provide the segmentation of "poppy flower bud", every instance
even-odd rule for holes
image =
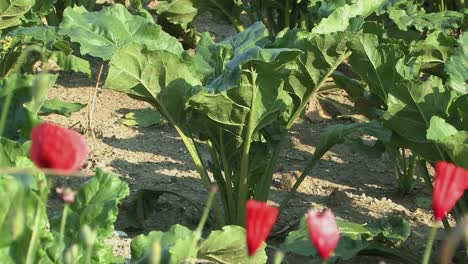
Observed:
[[[56,192],[58,193],[60,197],[63,202],[69,204],[74,203],[76,194],[77,194],[77,191],[74,191],[69,188],[65,188],[61,187],[63,188],[56,188]]]
[[[267,238],[278,216],[279,211],[278,208],[269,205],[263,202],[252,200],[248,200],[246,206],[246,239],[248,251],[249,256],[253,256],[258,249]]]
[[[443,161],[438,161],[435,166],[435,174],[432,205],[434,213],[434,217],[436,221],[442,220],[446,215],[446,214],[452,210],[458,200],[463,196],[464,192],[468,187],[468,170],[458,167],[453,164]]]
[[[339,229],[336,223],[335,217],[333,213],[329,210],[325,210],[324,212],[318,212],[314,210],[310,210],[307,214],[306,220],[309,236],[321,259],[326,260],[329,258],[335,249],[339,241],[340,236],[339,233]]]
[[[48,123],[41,123],[33,128],[31,135],[32,145],[30,151],[31,158],[35,165],[40,168],[62,170],[70,173],[80,169],[88,158],[89,149],[82,135],[75,131],[52,124]]]

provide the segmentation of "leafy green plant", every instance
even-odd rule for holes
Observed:
[[[118,214],[117,206],[120,201],[129,194],[128,186],[117,178],[98,169],[95,177],[92,178],[80,188],[75,201],[66,212],[67,216],[53,216],[50,221],[50,229],[46,229],[46,225],[49,221],[46,208],[49,187],[44,174],[37,170],[29,159],[24,156],[26,147],[2,138],[1,142],[2,156],[0,156],[0,164],[18,168],[9,172],[0,172],[0,182],[1,194],[4,201],[2,205],[2,214],[0,222],[2,237],[0,254],[4,263],[104,263],[124,263],[123,258],[112,256],[112,246],[103,244],[104,239],[112,235],[114,222]],[[19,169],[24,168],[23,172]]]
[[[329,261],[331,263],[335,263],[341,260],[348,260],[357,255],[386,255],[386,257],[391,258],[407,263],[418,263],[418,258],[411,253],[400,248],[398,246],[410,236],[410,227],[408,222],[400,217],[396,216],[392,216],[387,218],[381,219],[366,225],[362,225],[344,220],[337,220],[340,233],[340,239],[337,247]],[[306,257],[317,256],[317,252],[309,241],[309,236],[305,221],[305,217],[303,217],[297,230],[290,232],[281,247],[286,252],[290,252],[300,256]]]
[[[257,23],[245,31],[220,43],[214,43],[207,35],[203,36],[196,50],[195,56],[184,54],[179,55],[161,50],[151,50],[140,44],[130,44],[117,51],[111,59],[109,73],[105,86],[129,94],[133,97],[150,102],[179,133],[198,169],[206,186],[211,181],[199,154],[197,145],[192,138],[198,134],[200,139],[207,142],[211,159],[209,166],[220,189],[226,219],[228,223],[242,223],[244,218],[243,213],[246,199],[252,196],[260,200],[267,200],[272,177],[282,143],[293,124],[307,104],[308,100],[320,87],[331,74],[350,54],[345,46],[346,34],[337,33],[326,35],[292,31],[278,37],[275,43],[270,43],[267,30],[262,24]],[[303,48],[306,52],[301,52],[298,48]],[[334,50],[331,54],[327,50]]]

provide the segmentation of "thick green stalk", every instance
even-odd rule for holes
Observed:
[[[349,51],[344,53],[322,78],[317,84],[317,85],[307,92],[299,106],[290,118],[286,126],[285,133],[281,137],[280,142],[276,145],[266,171],[262,179],[261,187],[262,191],[257,198],[265,202],[268,198],[269,194],[269,189],[271,185],[275,166],[278,160],[280,151],[283,144],[288,134],[287,131],[289,131],[307,105],[311,97],[325,84],[327,80],[338,66],[350,56],[353,52]]]
[[[235,209],[236,207],[236,202],[234,199],[232,187],[232,173],[229,167],[229,164],[226,156],[226,152],[224,144],[224,132],[221,128],[220,131],[220,144],[221,160],[224,172],[225,179],[226,185],[227,198],[229,203],[229,213],[231,218],[229,219],[236,219]]]
[[[34,224],[28,249],[26,257],[25,264],[32,264],[34,263],[35,251],[37,237],[39,230],[40,215],[42,211],[41,201],[38,201],[36,212],[34,220]]]
[[[216,192],[212,187],[209,193],[208,200],[199,223],[196,229],[193,233],[193,239],[192,244],[190,249],[191,256],[192,258],[190,262],[192,263],[196,263],[196,258],[198,250],[197,245],[202,235],[202,232],[209,215],[209,213],[213,204],[214,199]]]
[[[285,28],[289,28],[290,26],[290,15],[291,13],[290,0],[284,0],[285,2],[284,7],[284,24]]]
[[[8,90],[7,93],[4,104],[3,105],[1,114],[0,119],[0,136],[2,136],[3,135],[6,122],[8,115],[9,110],[11,103],[13,97],[14,91],[9,89],[11,87],[7,87]]]
[[[195,145],[195,143],[192,137],[186,135],[184,131],[182,131],[179,127],[175,125],[174,127],[178,133],[187,149],[202,179],[204,186],[208,191],[211,187],[211,181],[209,177],[205,167],[201,159],[198,151]],[[218,206],[215,203],[214,208],[215,215],[218,222],[218,225],[223,226],[224,222],[222,214]]]
[[[229,223],[232,218],[230,214],[230,210],[232,201],[231,202],[228,198],[226,184],[221,171],[218,156],[211,140],[208,140],[207,144],[212,163],[212,169],[213,177],[216,182],[219,189],[219,193],[224,209],[224,216],[225,222]]]
[[[257,76],[256,72],[252,68],[251,72],[252,80],[252,87],[251,110],[249,114],[248,121],[246,129],[241,157],[240,169],[239,182],[239,195],[237,201],[238,202],[237,207],[237,224],[243,226],[245,221],[245,211],[249,185],[248,181],[249,165],[249,158],[250,148],[252,140],[252,136],[254,129],[254,108],[256,97],[257,89],[256,82]]]
[[[307,164],[300,176],[295,183],[291,189],[283,200],[280,205],[280,211],[286,207],[289,201],[295,194],[298,188],[309,173],[315,166],[320,160],[322,157],[330,148],[328,148],[316,153],[314,153],[312,158]]]
[[[437,232],[437,226],[432,226],[430,232],[426,246],[422,262],[422,264],[428,264],[432,250],[433,243],[435,239]]]
[[[233,24],[236,29],[237,32],[241,32],[245,30],[244,26],[242,24],[237,18],[233,16],[220,4],[219,4],[218,0],[209,0],[210,2],[211,3],[219,9],[223,15],[227,17],[229,21]]]
[[[150,102],[155,106],[164,118],[174,127],[181,138],[195,165],[198,173],[199,173],[205,188],[210,191],[211,185],[211,181],[207,171],[200,156],[199,152],[193,139],[188,129],[184,129],[177,124],[170,114],[170,113],[159,100],[157,97],[153,97],[154,101]],[[224,226],[224,221],[223,216],[217,204],[215,204],[214,209],[215,215],[219,226]]]
[[[266,174],[261,178],[260,183],[259,190],[260,188],[259,194],[255,193],[255,199],[261,201],[265,201],[268,199],[270,187],[272,183],[273,176],[276,163],[279,158],[280,151],[286,136],[282,136],[281,141],[276,144],[272,154],[272,157],[266,171]]]
[[[61,224],[60,227],[59,240],[64,243],[65,243],[64,239],[65,233],[66,220],[67,218],[69,206],[67,202],[66,204],[65,202],[62,214]]]

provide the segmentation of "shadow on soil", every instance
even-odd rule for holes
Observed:
[[[294,223],[310,208],[316,206],[320,207],[324,206],[333,209],[336,215],[344,219],[364,224],[377,218],[370,215],[366,206],[361,204],[354,204],[352,200],[344,191],[356,195],[364,194],[375,199],[390,198],[395,202],[410,210],[415,209],[414,201],[398,194],[394,187],[395,182],[391,171],[384,160],[370,160],[359,155],[354,154],[344,146],[336,146],[319,163],[302,185],[297,196],[289,202],[289,207],[281,215],[274,229],[280,229],[287,225]],[[166,126],[162,128],[138,128],[138,135],[128,139],[102,138],[103,142],[113,147],[138,152],[153,153],[165,157],[165,161],[156,161],[143,160],[137,163],[133,163],[120,159],[112,161],[111,165],[119,175],[127,175],[131,178],[128,181],[133,194],[140,189],[168,190],[183,194],[203,208],[207,194],[182,143],[172,128]],[[319,132],[323,125],[319,123],[318,128],[310,123],[297,124],[293,129],[290,142],[283,149],[271,193],[270,199],[274,202],[279,203],[292,185],[282,184],[284,181],[293,183],[306,163],[318,141]],[[151,230],[166,230],[172,225],[178,223],[194,228],[199,218],[199,213],[190,203],[170,195],[163,195],[159,199],[154,211],[145,221],[141,230],[127,230],[132,234],[147,232]],[[125,230],[125,214],[124,213],[116,225]],[[325,186],[318,186],[317,179],[321,180],[326,182]],[[207,161],[207,155],[202,148],[201,153],[204,160]],[[122,211],[128,210],[129,204],[124,204]]]

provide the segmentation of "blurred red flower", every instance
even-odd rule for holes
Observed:
[[[69,204],[74,203],[77,192],[69,188],[60,187],[62,188],[56,188],[56,191],[59,195],[62,201]]]
[[[438,161],[435,166],[435,175],[432,205],[434,213],[434,217],[436,221],[442,220],[448,212],[450,212],[458,200],[463,196],[464,192],[468,187],[468,170],[458,167],[453,164],[443,161]]]
[[[30,151],[30,155],[33,162],[40,168],[61,170],[65,172],[73,172],[80,169],[88,158],[89,149],[83,136],[74,130],[68,129],[49,123],[41,123],[33,128],[31,135],[32,145]]]
[[[269,205],[263,202],[256,201],[251,199],[247,201],[246,208],[246,238],[249,256],[253,256],[258,249],[267,238],[278,216],[279,211],[278,208]]]
[[[338,226],[337,226],[334,214],[329,210],[325,210],[324,212],[318,212],[314,210],[310,210],[307,214],[306,222],[310,239],[317,251],[321,259],[326,260],[329,258],[335,249],[339,241],[340,236]]]

